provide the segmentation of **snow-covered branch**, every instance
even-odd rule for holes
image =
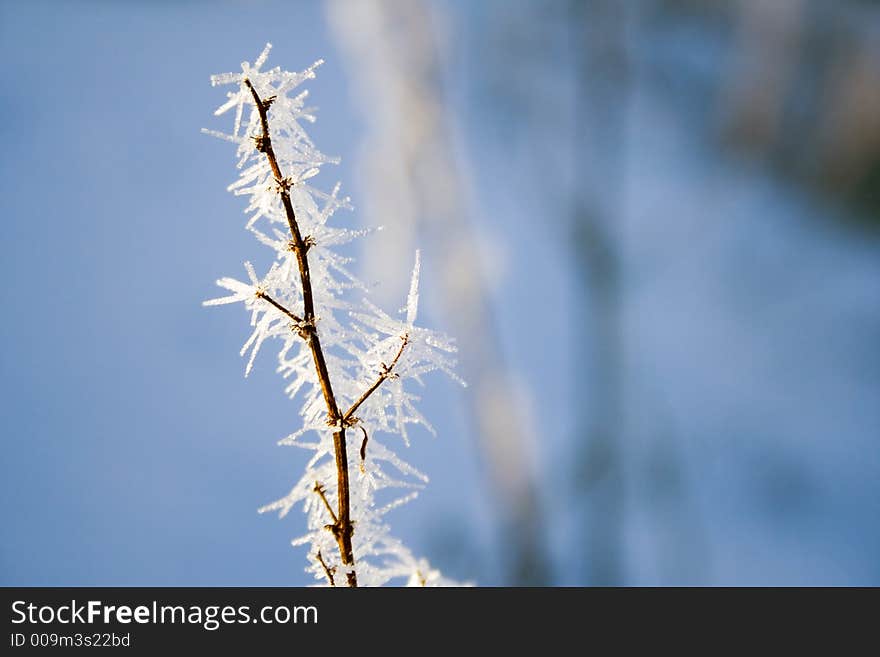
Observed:
[[[233,294],[206,302],[206,306],[242,302],[250,313],[252,332],[240,353],[251,351],[245,374],[250,373],[258,350],[270,338],[279,344],[278,371],[289,383],[285,389],[290,398],[301,397],[301,427],[281,442],[314,451],[300,480],[285,497],[260,509],[285,514],[300,504],[307,515],[308,532],[293,545],[309,544],[313,558],[306,570],[334,587],[340,582],[340,571],[349,585],[381,585],[398,578],[413,585],[440,585],[450,583],[391,536],[384,518],[388,511],[414,498],[428,479],[374,436],[378,434],[396,434],[408,445],[407,425],[418,424],[434,431],[415,406],[418,397],[406,390],[405,383],[438,368],[456,379],[453,340],[439,333],[417,325],[419,266],[418,252],[403,319],[392,317],[367,300],[352,301],[352,290],[367,290],[347,268],[350,260],[331,250],[365,233],[327,225],[337,210],[350,207],[349,199],[339,196],[339,184],[328,194],[310,186],[324,164],[337,162],[318,151],[301,124],[314,121],[313,109],[305,107],[306,91],[297,91],[303,82],[314,77],[320,61],[300,73],[264,68],[271,45],[267,46],[254,63],[243,62],[241,72],[212,76],[212,84],[235,86],[216,113],[235,112],[232,133],[204,131],[237,144],[239,177],[228,190],[249,197],[247,227],[261,243],[275,251],[275,261],[262,279],[250,263],[245,263],[249,283],[225,277],[216,282]],[[348,459],[350,427],[361,429],[360,468],[352,469]],[[376,492],[389,488],[403,492],[384,506],[376,505]]]

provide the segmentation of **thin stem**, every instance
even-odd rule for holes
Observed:
[[[327,510],[333,521],[334,526],[338,524],[338,519],[336,515],[328,501],[326,497],[324,487],[317,481],[313,489],[318,495],[324,504]]]
[[[309,345],[313,358],[320,387],[326,404],[329,425],[339,427],[333,436],[338,485],[338,510],[334,531],[343,565],[348,566],[347,578],[349,586],[356,587],[357,581],[352,543],[353,526],[350,516],[350,489],[345,431],[333,391],[325,358],[315,324],[314,300],[307,254],[309,243],[302,238],[289,192],[291,181],[282,175],[272,144],[267,110],[272,100],[262,101],[250,80],[245,79],[244,83],[250,91],[259,115],[263,134],[255,139],[257,149],[265,154],[277,184],[291,234],[293,247],[297,260],[301,280],[304,314],[301,324],[304,337]]]
[[[329,582],[332,587],[336,586],[334,578],[335,567],[329,567],[323,558],[321,551],[319,550],[315,556],[317,560],[322,567]]]
[[[366,452],[367,446],[369,439],[368,433],[362,424],[359,424],[358,427],[362,432],[364,436],[363,440],[361,444],[359,452],[360,456],[360,463],[359,467],[361,472],[365,474],[365,468]]]
[[[359,452],[362,463],[366,458],[366,450],[369,439],[368,433],[364,427],[361,424],[359,427],[362,432],[364,437]]]
[[[381,371],[378,377],[373,383],[351,406],[342,417],[342,423],[345,424],[349,422],[353,416],[354,412],[379,388],[382,383],[393,375],[393,369],[397,364],[408,342],[410,336],[406,334],[401,337],[402,343],[392,362],[386,366],[383,362]]]
[[[303,319],[276,301],[266,293],[259,290],[256,294],[257,298],[264,300],[294,321],[298,325],[303,324]]]

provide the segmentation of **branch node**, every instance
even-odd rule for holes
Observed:
[[[343,429],[353,427],[359,424],[362,421],[359,417],[352,415],[348,416],[341,416],[334,422],[333,426]]]
[[[288,176],[281,179],[275,179],[273,185],[269,188],[280,194],[286,193],[293,185],[292,179]]]
[[[267,135],[257,135],[252,137],[255,143],[256,150],[262,153],[268,153],[271,148],[271,138]]]
[[[301,338],[307,342],[309,342],[316,331],[316,328],[314,319],[302,319],[289,324],[290,329],[297,333]]]
[[[383,362],[384,363],[380,363],[380,377],[382,380],[391,379],[395,379],[400,378],[398,374],[392,371],[393,369],[393,363],[391,366],[387,365]]]
[[[354,426],[360,422],[360,417],[352,416],[331,415],[329,412],[326,421],[327,426],[338,429],[345,429]]]
[[[329,524],[324,525],[324,529],[332,533],[336,540],[339,541],[343,540],[346,536],[350,537],[353,536],[355,523],[354,521],[350,521],[346,528],[341,523]]]

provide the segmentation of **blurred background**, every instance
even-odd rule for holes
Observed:
[[[254,511],[290,490],[308,455],[274,444],[299,426],[298,405],[286,399],[268,352],[247,381],[237,352],[249,332],[241,309],[203,309],[200,300],[215,296],[214,280],[265,251],[244,229],[243,202],[224,191],[235,176],[233,147],[198,133],[201,127],[229,130],[212,112],[226,97],[207,80],[257,56],[266,40],[275,44],[269,63],[298,71],[320,57],[327,60],[309,89],[320,119],[310,132],[320,149],[343,160],[315,180],[324,189],[341,179],[356,207],[338,221],[386,229],[358,243],[356,268],[386,310],[403,305],[414,248],[422,247],[427,324],[457,336],[466,391],[439,376],[429,379],[422,408],[440,433],[419,435],[402,455],[433,479],[420,498],[389,517],[397,534],[451,577],[484,585],[880,585],[880,3],[863,0],[586,0],[527,1],[329,0],[325,2],[0,2],[0,155],[3,227],[0,413],[3,453],[0,463],[0,585],[304,585],[306,553],[288,544],[305,526],[297,512],[280,521]]]

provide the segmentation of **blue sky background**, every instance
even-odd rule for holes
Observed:
[[[4,453],[0,465],[0,585],[303,585],[305,552],[288,546],[305,525],[297,512],[280,521],[255,511],[288,491],[307,455],[274,442],[298,427],[297,404],[286,400],[268,352],[247,381],[237,352],[249,332],[243,312],[202,308],[217,276],[241,274],[240,262],[266,256],[244,229],[243,201],[224,191],[235,175],[232,145],[200,134],[200,128],[228,129],[229,120],[212,117],[225,92],[210,87],[209,74],[234,70],[272,41],[271,64],[299,70],[320,57],[327,61],[308,88],[320,112],[311,133],[322,152],[342,156],[342,165],[317,179],[326,188],[341,179],[357,210],[339,219],[359,226],[359,153],[367,108],[358,107],[321,5],[313,2],[0,2],[0,137],[0,208],[3,216],[0,303],[0,429]],[[626,263],[625,339],[627,516],[622,541],[629,583],[880,584],[880,349],[880,263],[876,234],[841,229],[847,212],[780,180],[764,169],[721,158],[703,142],[695,111],[653,78],[653,68],[684,54],[710,76],[714,51],[691,32],[637,48],[636,87],[629,112],[620,235]],[[493,44],[484,39],[506,3],[452,3],[442,28],[450,47],[448,81],[478,236],[492,235],[499,339],[538,432],[534,469],[540,473],[548,555],[558,583],[581,583],[578,530],[560,509],[580,502],[563,475],[578,434],[573,408],[591,397],[587,378],[569,354],[590,332],[571,311],[571,300],[581,295],[564,228],[546,218],[562,206],[546,194],[568,176],[543,169],[534,144],[561,153],[565,144],[525,127],[481,97],[489,84],[469,58],[489,68]],[[405,456],[433,479],[423,496],[390,518],[396,534],[455,578],[501,584],[482,461],[466,428],[465,392],[439,377],[430,380],[424,408],[440,437],[421,436]],[[651,475],[659,457],[675,453],[679,498],[667,505]],[[445,256],[425,246],[428,323],[448,330],[432,299],[431,268]],[[532,349],[535,324],[521,319],[538,299],[541,326],[552,338]]]

